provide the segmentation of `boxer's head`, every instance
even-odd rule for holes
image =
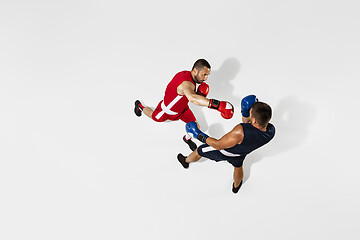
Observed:
[[[207,80],[211,70],[211,67],[209,63],[204,59],[198,59],[194,64],[192,69],[191,71],[194,81],[199,84]]]
[[[272,111],[271,107],[267,104],[262,102],[257,102],[253,103],[251,108],[250,111],[250,119],[251,123],[256,124],[263,128],[266,128],[268,123],[270,120],[272,116]]]

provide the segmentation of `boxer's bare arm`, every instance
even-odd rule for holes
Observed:
[[[210,137],[209,136],[206,140],[206,143],[218,150],[229,148],[241,143],[243,141],[244,135],[243,128],[241,124],[236,125],[231,131],[226,134],[221,138],[218,140],[214,138]]]
[[[208,106],[210,100],[202,96],[195,93],[195,86],[189,81],[185,81],[179,85],[177,89],[177,93],[180,95],[185,95],[191,103],[201,106]]]

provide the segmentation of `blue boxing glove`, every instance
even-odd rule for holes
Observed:
[[[241,100],[241,112],[243,117],[249,117],[250,115],[250,110],[253,103],[258,102],[258,100],[255,95],[249,95],[245,97]]]
[[[196,122],[194,121],[186,124],[185,128],[187,133],[191,135],[195,138],[204,143],[208,137],[208,135],[207,135],[201,131],[198,127]]]

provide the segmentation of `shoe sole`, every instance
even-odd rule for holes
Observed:
[[[185,162],[185,158],[182,154],[178,154],[177,157],[178,160],[185,169],[187,169],[189,167],[189,163],[187,163]]]
[[[185,135],[183,138],[183,141],[188,145],[191,150],[191,151],[195,151],[197,149],[197,145],[193,142],[192,142],[190,139],[191,143],[185,139]]]
[[[139,118],[142,114],[143,113],[139,110],[139,106],[140,102],[139,100],[136,100],[135,105],[134,112]]]

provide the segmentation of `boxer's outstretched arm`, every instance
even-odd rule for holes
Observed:
[[[226,134],[221,138],[218,140],[214,138],[210,137],[209,136],[206,140],[206,143],[218,150],[220,150],[232,147],[242,142],[244,137],[244,135],[243,128],[241,124],[236,125],[231,131]]]
[[[181,95],[185,95],[191,103],[201,106],[206,106],[206,108],[209,104],[210,100],[203,96],[199,95],[195,93],[195,86],[189,81],[185,81],[179,85],[177,91],[178,94]]]

